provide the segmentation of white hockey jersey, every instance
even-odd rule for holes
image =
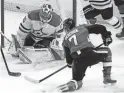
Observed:
[[[82,0],[82,7],[84,8],[88,6],[89,5],[91,5],[93,8],[101,10],[99,9],[105,9],[111,7],[112,7],[112,0],[85,0],[87,1]],[[89,10],[88,8],[87,10]]]
[[[28,13],[23,20],[24,21],[20,23],[19,29],[17,33],[17,38],[21,44],[22,46],[23,44],[25,39],[28,33],[31,33],[33,38],[36,40],[42,39],[40,38],[42,37],[47,37],[51,36],[56,32],[61,29],[62,29],[61,21],[62,23],[61,17],[54,12],[52,12],[52,16],[50,20],[46,23],[42,22],[39,15],[40,9],[39,10],[35,10]]]
[[[100,9],[105,9],[111,7],[112,7],[112,0],[89,0],[90,3],[93,8]]]

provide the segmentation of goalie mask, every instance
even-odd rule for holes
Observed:
[[[43,4],[41,8],[41,10],[39,14],[41,21],[45,22],[49,22],[52,17],[52,14],[51,13],[53,10],[52,6],[48,4]]]
[[[73,19],[69,18],[67,19],[63,22],[63,26],[64,30],[69,31],[73,28],[75,27],[75,23]]]

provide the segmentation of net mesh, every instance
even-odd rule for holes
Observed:
[[[7,10],[17,12],[25,12],[26,13],[32,10],[39,9],[41,7],[35,6],[34,6],[22,4],[11,2],[9,2],[5,1],[4,6],[5,6],[4,9]]]
[[[57,5],[56,0],[50,0],[48,1],[46,0],[47,1],[43,0],[38,1],[40,0],[34,0],[38,3],[32,4],[33,2],[33,0],[26,0],[30,2],[27,2],[29,3],[25,2],[25,0],[20,0],[22,1],[16,0],[5,0],[4,5],[4,9],[7,10],[17,12],[22,12],[26,13],[33,10],[40,9],[41,5],[45,3],[51,4],[54,9],[54,11],[58,14],[60,14],[60,10],[59,10]],[[69,0],[67,1],[69,2],[64,2],[67,0],[58,0],[63,4],[59,6],[62,8],[63,8],[64,14],[66,18],[71,17],[72,17],[72,6],[71,2],[73,1]],[[64,6],[64,4],[68,3],[67,4],[69,3],[69,7],[68,5],[66,9]],[[42,3],[39,3],[40,2]]]

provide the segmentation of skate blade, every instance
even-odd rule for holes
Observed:
[[[52,89],[54,90],[50,89],[52,90],[41,90],[41,93],[63,93],[61,90],[57,89]]]
[[[119,37],[121,38],[117,38],[120,40],[124,40],[124,37]]]
[[[113,86],[117,83],[106,83],[108,84],[104,84],[104,88]]]

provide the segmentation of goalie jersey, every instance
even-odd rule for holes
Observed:
[[[52,16],[50,20],[48,22],[44,22],[40,21],[42,20],[40,16],[39,17],[40,8],[39,10],[35,10],[28,13],[20,24],[19,29],[17,33],[17,37],[19,41],[19,43],[20,41],[22,46],[23,44],[21,43],[23,43],[28,33],[31,33],[31,37],[32,36],[34,40],[39,40],[43,37],[48,37],[54,35],[56,31],[60,30],[61,28],[62,30],[61,23],[62,21],[59,15],[58,16],[55,12],[51,12]]]

